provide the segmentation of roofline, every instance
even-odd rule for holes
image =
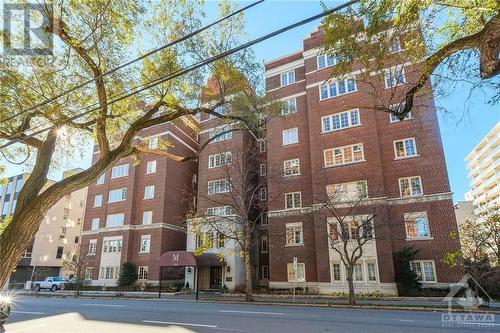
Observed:
[[[266,62],[264,62],[264,65],[267,65],[272,63],[286,58],[303,52],[303,50],[299,50],[285,55],[277,58],[272,59]]]
[[[473,154],[477,149],[490,135],[491,134],[497,130],[498,130],[500,131],[500,120],[483,138],[471,151],[465,158],[464,160],[469,161],[471,160],[473,156],[472,156]],[[498,126],[498,129],[497,128]]]

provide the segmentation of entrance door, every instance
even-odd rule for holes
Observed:
[[[210,267],[210,289],[218,289],[221,287],[222,277],[222,267],[218,266],[220,267]]]

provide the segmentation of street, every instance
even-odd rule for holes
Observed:
[[[22,332],[49,332],[53,333],[92,332],[120,333],[135,332],[145,333],[152,332],[275,332],[360,332],[364,333],[391,332],[472,332],[500,332],[500,316],[496,316],[494,324],[488,327],[476,326],[457,328],[442,328],[442,312],[427,312],[311,307],[208,303],[199,303],[187,300],[130,300],[79,298],[81,299],[19,296],[15,299],[11,317],[6,325],[7,333]]]

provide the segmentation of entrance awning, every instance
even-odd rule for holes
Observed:
[[[160,268],[161,267],[193,266],[195,267],[202,266],[223,266],[224,264],[215,253],[204,253],[196,257],[193,252],[183,251],[169,251],[164,253],[160,256],[159,263]]]

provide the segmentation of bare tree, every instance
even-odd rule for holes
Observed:
[[[79,248],[73,251],[66,249],[62,262],[64,270],[70,272],[75,280],[76,291],[75,292],[79,297],[81,288],[83,284],[86,279],[86,268],[89,262],[87,253],[82,251],[81,252]]]
[[[367,188],[361,184],[356,184],[356,188],[348,188],[345,184],[333,185],[327,185],[327,193],[324,202],[320,207],[318,213],[324,213],[328,231],[328,239],[330,248],[338,257],[340,261],[345,268],[348,285],[348,296],[349,304],[353,305],[356,304],[354,283],[356,271],[359,269],[358,262],[367,251],[367,247],[374,244],[375,236],[374,227],[375,217],[378,221],[382,220],[381,216],[377,216],[377,204],[367,197]]]

